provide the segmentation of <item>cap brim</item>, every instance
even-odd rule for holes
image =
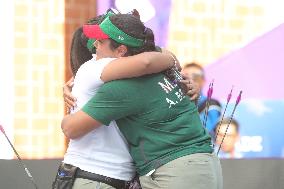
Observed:
[[[83,25],[83,32],[88,38],[99,39],[108,39],[109,37],[108,35],[103,32],[99,26],[100,25]]]

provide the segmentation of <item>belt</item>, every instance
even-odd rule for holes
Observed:
[[[95,181],[104,183],[113,187],[117,189],[124,189],[128,188],[130,182],[122,180],[116,179],[109,177],[97,174],[84,171],[78,168],[77,172],[76,173],[76,178],[81,178]]]

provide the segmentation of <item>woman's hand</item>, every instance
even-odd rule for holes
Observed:
[[[72,88],[74,84],[74,78],[72,77],[69,81],[64,84],[63,89],[63,96],[65,104],[68,110],[67,109],[68,114],[72,109],[74,109],[75,106],[76,108],[76,101],[77,99],[73,96],[71,92],[72,90]]]
[[[199,85],[195,82],[194,81],[192,78],[183,74],[182,75],[184,79],[185,80],[181,80],[180,82],[185,84],[187,87],[187,94],[190,98],[190,100],[198,100],[199,98],[201,89],[200,89]]]
[[[201,90],[199,86],[196,82],[194,82],[193,78],[190,77],[186,75],[181,73],[181,74],[184,79],[182,80],[180,80],[180,82],[186,85],[187,89],[186,88],[187,94],[190,98],[190,100],[195,100],[196,102],[199,98],[200,94],[200,90]],[[175,61],[175,65],[178,71],[181,71],[181,68],[180,63],[177,58],[172,52],[168,50],[163,48],[162,51],[162,53],[168,54],[172,56],[172,57]]]
[[[162,53],[167,54],[168,54],[174,59],[176,68],[179,70],[177,71],[181,71],[181,69],[182,69],[179,61],[175,55],[176,54],[174,54],[170,51],[164,48],[162,48]]]

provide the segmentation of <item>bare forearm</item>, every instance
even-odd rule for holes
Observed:
[[[145,66],[145,74],[157,73],[167,69],[174,65],[174,59],[169,54],[156,52],[148,52],[146,53],[144,54],[144,53],[140,54],[143,56],[143,55],[147,58]]]
[[[140,54],[128,57],[122,57],[114,60],[105,67],[101,76],[101,79],[105,82],[118,79],[137,77],[148,74],[161,72],[162,71],[170,67],[174,64],[174,61],[172,57],[168,54],[166,54],[158,52],[145,52]]]
[[[75,139],[81,137],[86,134],[103,124],[95,120],[91,117],[85,113],[81,111],[79,111],[71,115],[66,115],[63,119],[61,123],[61,127],[63,132],[65,136],[71,139]]]
[[[78,138],[84,135],[86,133],[83,130],[79,129],[79,125],[74,125],[71,120],[72,120],[72,115],[67,115],[67,117],[66,115],[62,121],[61,126],[61,127],[64,134],[67,138],[74,139]]]

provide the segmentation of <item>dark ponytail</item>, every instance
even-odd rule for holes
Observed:
[[[74,32],[71,44],[70,57],[70,64],[73,75],[74,76],[75,76],[80,66],[89,60],[92,59],[92,54],[96,53],[95,52],[95,48],[88,49],[87,44],[89,39],[83,34],[82,26]],[[87,21],[89,22],[86,23],[91,24],[98,24],[102,22],[105,16],[106,15],[100,15],[98,16],[93,18]]]
[[[73,35],[72,42],[71,41],[70,59],[70,64],[73,75],[74,76],[75,76],[80,66],[84,63],[92,58],[92,55],[86,45],[87,41],[87,39],[82,39],[83,32],[82,27],[81,27],[77,29]]]
[[[140,50],[144,52],[151,51],[155,51],[155,43],[154,34],[153,32],[150,28],[146,27],[145,28],[143,34],[144,44],[141,48]]]

